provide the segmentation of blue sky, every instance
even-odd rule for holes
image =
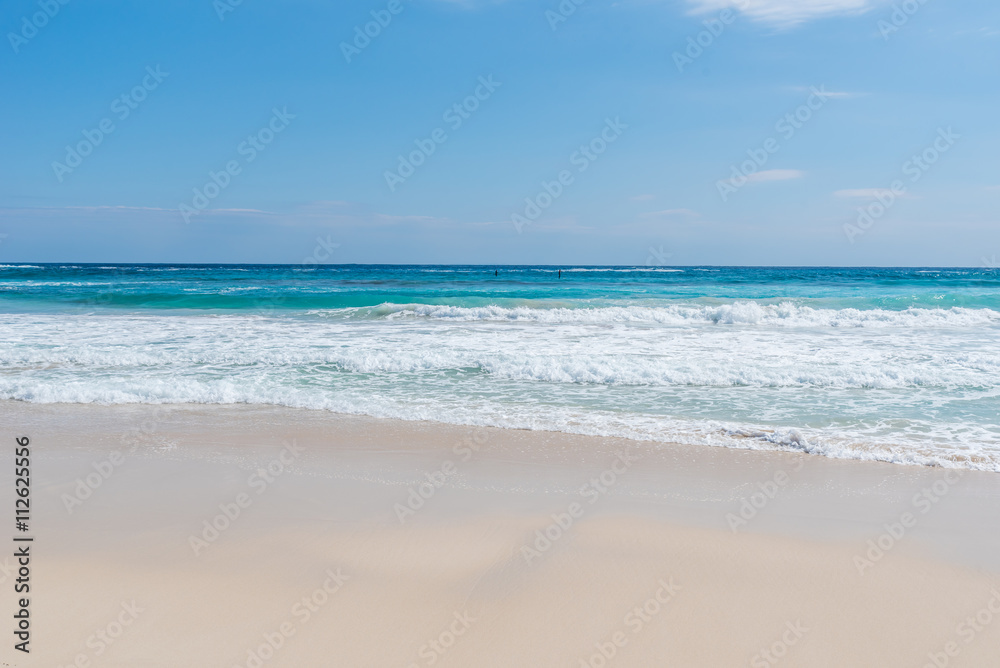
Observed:
[[[585,264],[980,265],[1000,258],[1000,67],[1000,5],[993,0],[749,0],[548,0],[380,0],[362,2],[190,0],[150,3],[97,0],[15,0],[4,4],[0,66],[4,94],[0,208],[0,261],[251,262],[518,263]]]

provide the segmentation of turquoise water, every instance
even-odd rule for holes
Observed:
[[[819,308],[889,309],[966,307],[1000,310],[1000,270],[989,268],[956,269],[651,267],[525,267],[326,265],[303,267],[252,265],[46,265],[0,265],[0,307],[5,312],[103,306],[130,309],[183,309],[254,310],[263,306],[285,310],[338,308],[417,303],[472,307],[489,305],[586,307],[628,304],[715,303],[749,300],[771,303],[786,300]]]
[[[266,403],[401,418],[609,435],[730,447],[803,450],[831,456],[1000,471],[1000,269],[916,269],[655,267],[270,266],[100,265],[0,265],[0,398],[36,402],[109,403]]]

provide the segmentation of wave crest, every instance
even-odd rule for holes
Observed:
[[[374,307],[309,311],[313,315],[392,319],[420,318],[468,322],[481,321],[510,321],[561,324],[630,324],[695,325],[699,324],[853,328],[860,327],[971,327],[1000,325],[1000,312],[988,308],[978,309],[955,307],[945,309],[911,308],[903,310],[871,309],[819,309],[787,302],[765,304],[749,301],[739,301],[728,304],[717,305],[621,306],[577,308],[556,307],[544,308],[522,306],[510,307],[491,305],[472,307],[445,305],[384,303]]]

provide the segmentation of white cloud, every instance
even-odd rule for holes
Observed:
[[[800,178],[804,176],[804,172],[800,170],[788,169],[774,169],[757,172],[748,176],[746,181],[750,183],[776,181],[795,179]]]
[[[735,8],[755,21],[766,23],[784,28],[793,27],[809,20],[834,16],[856,15],[864,13],[874,8],[881,0],[687,0],[692,6],[692,13],[700,14],[720,11],[727,8]]]

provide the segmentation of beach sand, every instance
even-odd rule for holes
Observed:
[[[996,666],[1000,650],[1000,477],[992,474],[831,459],[811,455],[636,442],[616,439],[396,421],[275,407],[89,406],[1,403],[9,443],[4,462],[5,507],[12,508],[13,437],[30,436],[32,455],[31,654],[14,652],[7,627],[0,662],[18,666],[567,666],[927,666]],[[0,560],[2,616],[12,625],[12,559]]]

